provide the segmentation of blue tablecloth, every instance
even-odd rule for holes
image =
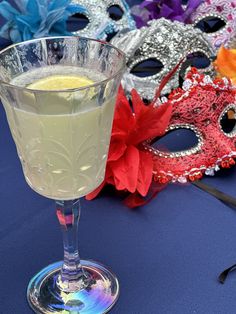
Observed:
[[[155,199],[144,207],[136,210],[129,210],[124,206],[119,198],[112,195],[104,195],[92,202],[82,201],[82,215],[79,236],[81,257],[100,261],[112,268],[119,278],[121,289],[120,299],[110,313],[115,314],[236,314],[236,275],[232,274],[224,286],[217,283],[217,275],[225,268],[236,262],[236,211],[228,207],[208,194],[189,184],[185,186],[172,185],[167,188]],[[29,188],[25,182],[3,109],[0,104],[0,314],[32,314],[26,300],[26,288],[31,277],[43,267],[62,258],[62,238],[55,215],[54,202],[38,195]],[[236,168],[222,172],[216,177],[203,180],[236,197]]]

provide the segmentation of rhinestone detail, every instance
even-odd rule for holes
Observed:
[[[86,10],[83,14],[88,18],[89,22],[87,26],[83,29],[78,31],[73,32],[74,35],[78,35],[82,36],[91,37],[99,39],[106,39],[107,35],[115,32],[119,32],[125,29],[128,30],[132,30],[136,29],[135,20],[132,18],[128,4],[123,0],[105,0],[101,1],[93,0],[72,0],[71,5],[77,5],[84,6]],[[113,5],[117,5],[121,8],[124,13],[123,17],[119,21],[115,21],[110,18],[107,9]]]
[[[127,75],[133,84],[125,82],[125,86],[129,92],[132,84],[143,98],[151,100],[154,96],[155,90],[160,84],[162,80],[181,60],[185,61],[188,55],[197,52],[201,52],[209,58],[215,55],[215,51],[207,39],[204,33],[190,25],[186,25],[177,21],[174,22],[161,18],[162,19],[150,21],[148,26],[127,33],[122,36],[117,36],[112,39],[112,43],[124,51],[127,57]],[[156,58],[164,65],[163,69],[159,73],[152,76],[141,78],[130,73],[133,67],[139,63],[150,58]],[[179,86],[179,76],[181,69],[179,69],[163,89],[162,95],[168,94],[173,89]],[[214,71],[212,65],[211,66],[201,71],[202,72],[213,75]]]

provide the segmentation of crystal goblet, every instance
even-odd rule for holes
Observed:
[[[116,96],[125,65],[125,58],[123,53],[111,45],[100,41],[79,37],[53,37],[33,40],[13,45],[0,52],[0,93],[10,128],[22,166],[25,178],[30,187],[43,196],[56,200],[56,213],[63,232],[64,252],[64,261],[55,263],[41,270],[29,283],[27,294],[29,304],[36,313],[77,313],[84,314],[107,313],[118,299],[119,287],[116,276],[108,269],[101,264],[93,261],[80,260],[78,249],[78,241],[77,232],[80,213],[80,206],[79,199],[96,188],[103,181],[108,151]]]

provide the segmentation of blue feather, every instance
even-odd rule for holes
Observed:
[[[6,1],[2,1],[0,4],[0,14],[7,20],[11,20],[16,15],[20,13],[14,8]]]
[[[66,28],[66,22],[69,16],[75,13],[81,12],[81,13],[86,11],[82,6],[76,5],[75,6],[70,4],[70,0],[14,0],[19,10],[15,9],[8,1],[5,0],[0,3],[0,15],[8,21],[0,29],[0,37],[6,38],[14,42],[18,42],[34,38],[58,35],[66,35],[70,34]]]

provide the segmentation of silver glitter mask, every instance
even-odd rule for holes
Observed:
[[[202,72],[211,72],[212,68],[210,61],[210,57],[214,55],[214,50],[203,33],[199,30],[194,28],[190,25],[186,25],[177,21],[172,22],[163,18],[149,22],[149,26],[139,29],[131,31],[124,35],[116,37],[112,40],[112,44],[116,46],[125,52],[127,56],[127,71],[124,77],[124,85],[126,90],[129,91],[134,88],[139,92],[142,97],[149,100],[153,98],[155,90],[165,76],[177,65],[183,60],[183,64],[170,80],[161,93],[166,94],[180,85],[179,78],[181,72],[184,75],[188,67],[187,65],[192,65],[196,66],[195,62],[197,54],[204,57],[207,61],[207,65]]]
[[[99,39],[107,39],[107,36],[117,33],[124,30],[132,30],[136,29],[135,21],[133,19],[130,13],[129,7],[125,0],[105,0],[101,1],[97,0],[72,0],[71,5],[74,6],[78,6],[78,13],[85,17],[88,21],[88,24],[82,29],[72,32],[76,35],[91,37]],[[85,9],[81,13],[81,7]],[[117,14],[114,14],[116,10]]]

